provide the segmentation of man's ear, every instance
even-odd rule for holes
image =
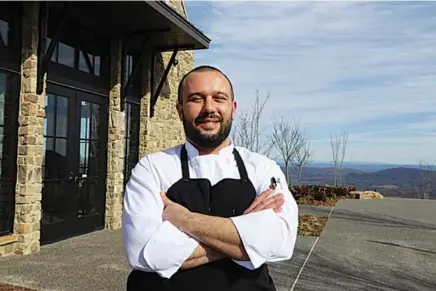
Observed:
[[[177,101],[176,108],[176,109],[178,113],[180,121],[183,121],[183,106],[178,102]]]
[[[233,105],[232,116],[232,120],[236,119],[235,118],[236,111],[237,107],[237,102],[235,101],[233,101],[232,107]]]

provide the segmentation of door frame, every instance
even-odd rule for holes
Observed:
[[[108,110],[108,98],[78,89],[47,82],[47,94],[63,96],[68,98],[68,136],[67,150],[68,172],[70,172],[70,176],[65,178],[72,182],[68,197],[68,208],[65,212],[66,216],[66,220],[61,223],[48,225],[41,223],[41,245],[47,244],[94,231],[104,229],[105,217],[107,166],[108,119],[109,117]],[[96,103],[101,106],[101,117],[100,122],[101,134],[98,141],[99,149],[103,152],[100,157],[99,166],[102,170],[98,180],[98,189],[100,189],[95,206],[97,210],[97,214],[83,217],[78,217],[78,184],[80,153],[80,111],[81,101],[86,101]]]

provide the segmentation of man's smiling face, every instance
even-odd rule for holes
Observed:
[[[219,146],[229,136],[236,109],[236,103],[233,99],[233,95],[230,83],[220,72],[214,71],[198,71],[190,74],[184,81],[182,94],[183,98],[182,103],[177,105],[180,119],[182,120],[186,136],[191,142],[202,148],[213,148]]]

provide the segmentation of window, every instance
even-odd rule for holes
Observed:
[[[13,222],[14,218],[15,191],[16,157],[17,139],[16,116],[16,105],[18,97],[17,82],[19,79],[19,75],[5,73],[0,70],[0,235],[10,233],[12,233]]]
[[[9,23],[0,19],[0,47],[7,47],[9,44]]]
[[[135,166],[139,159],[139,140],[140,118],[140,106],[139,102],[133,102],[130,100],[126,102],[125,111],[126,116],[125,129],[125,145],[124,178],[124,183],[126,183],[130,177],[131,171]]]
[[[129,88],[125,103],[125,149],[124,172],[124,183],[126,183],[130,177],[131,171],[139,160],[140,114],[140,102],[138,86],[140,86],[138,82],[133,82],[132,86]],[[124,76],[123,83],[126,84],[133,70],[133,63],[137,59],[130,55],[127,55],[124,63]]]
[[[59,42],[54,51],[52,56],[51,61],[57,63],[70,67],[83,72],[92,74],[100,77],[101,71],[101,57],[84,51],[76,47],[71,46],[61,42]],[[50,38],[47,38],[47,49],[50,44],[51,40]]]

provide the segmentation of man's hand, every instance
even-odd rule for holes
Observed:
[[[238,232],[230,218],[210,216],[192,212],[181,205],[172,201],[167,197],[165,192],[161,192],[161,197],[165,207],[162,215],[163,221],[168,221],[185,233],[199,240],[208,246],[219,252],[219,254],[213,253],[202,257],[199,262],[192,262],[193,264],[187,262],[187,268],[206,263],[225,257],[227,257],[238,260],[250,260],[244,248]]]
[[[264,191],[259,195],[258,195],[250,206],[245,210],[243,214],[247,214],[256,212],[267,209],[272,209],[276,212],[280,212],[282,207],[284,203],[284,198],[283,194],[277,194],[271,197],[270,198],[271,193],[272,195],[273,189],[269,188],[268,189]]]
[[[178,228],[181,229],[182,226],[184,221],[189,218],[192,213],[186,208],[179,204],[172,201],[167,197],[165,192],[161,191],[160,193],[162,200],[164,204],[164,209],[162,214],[162,218],[164,221],[168,221]]]

